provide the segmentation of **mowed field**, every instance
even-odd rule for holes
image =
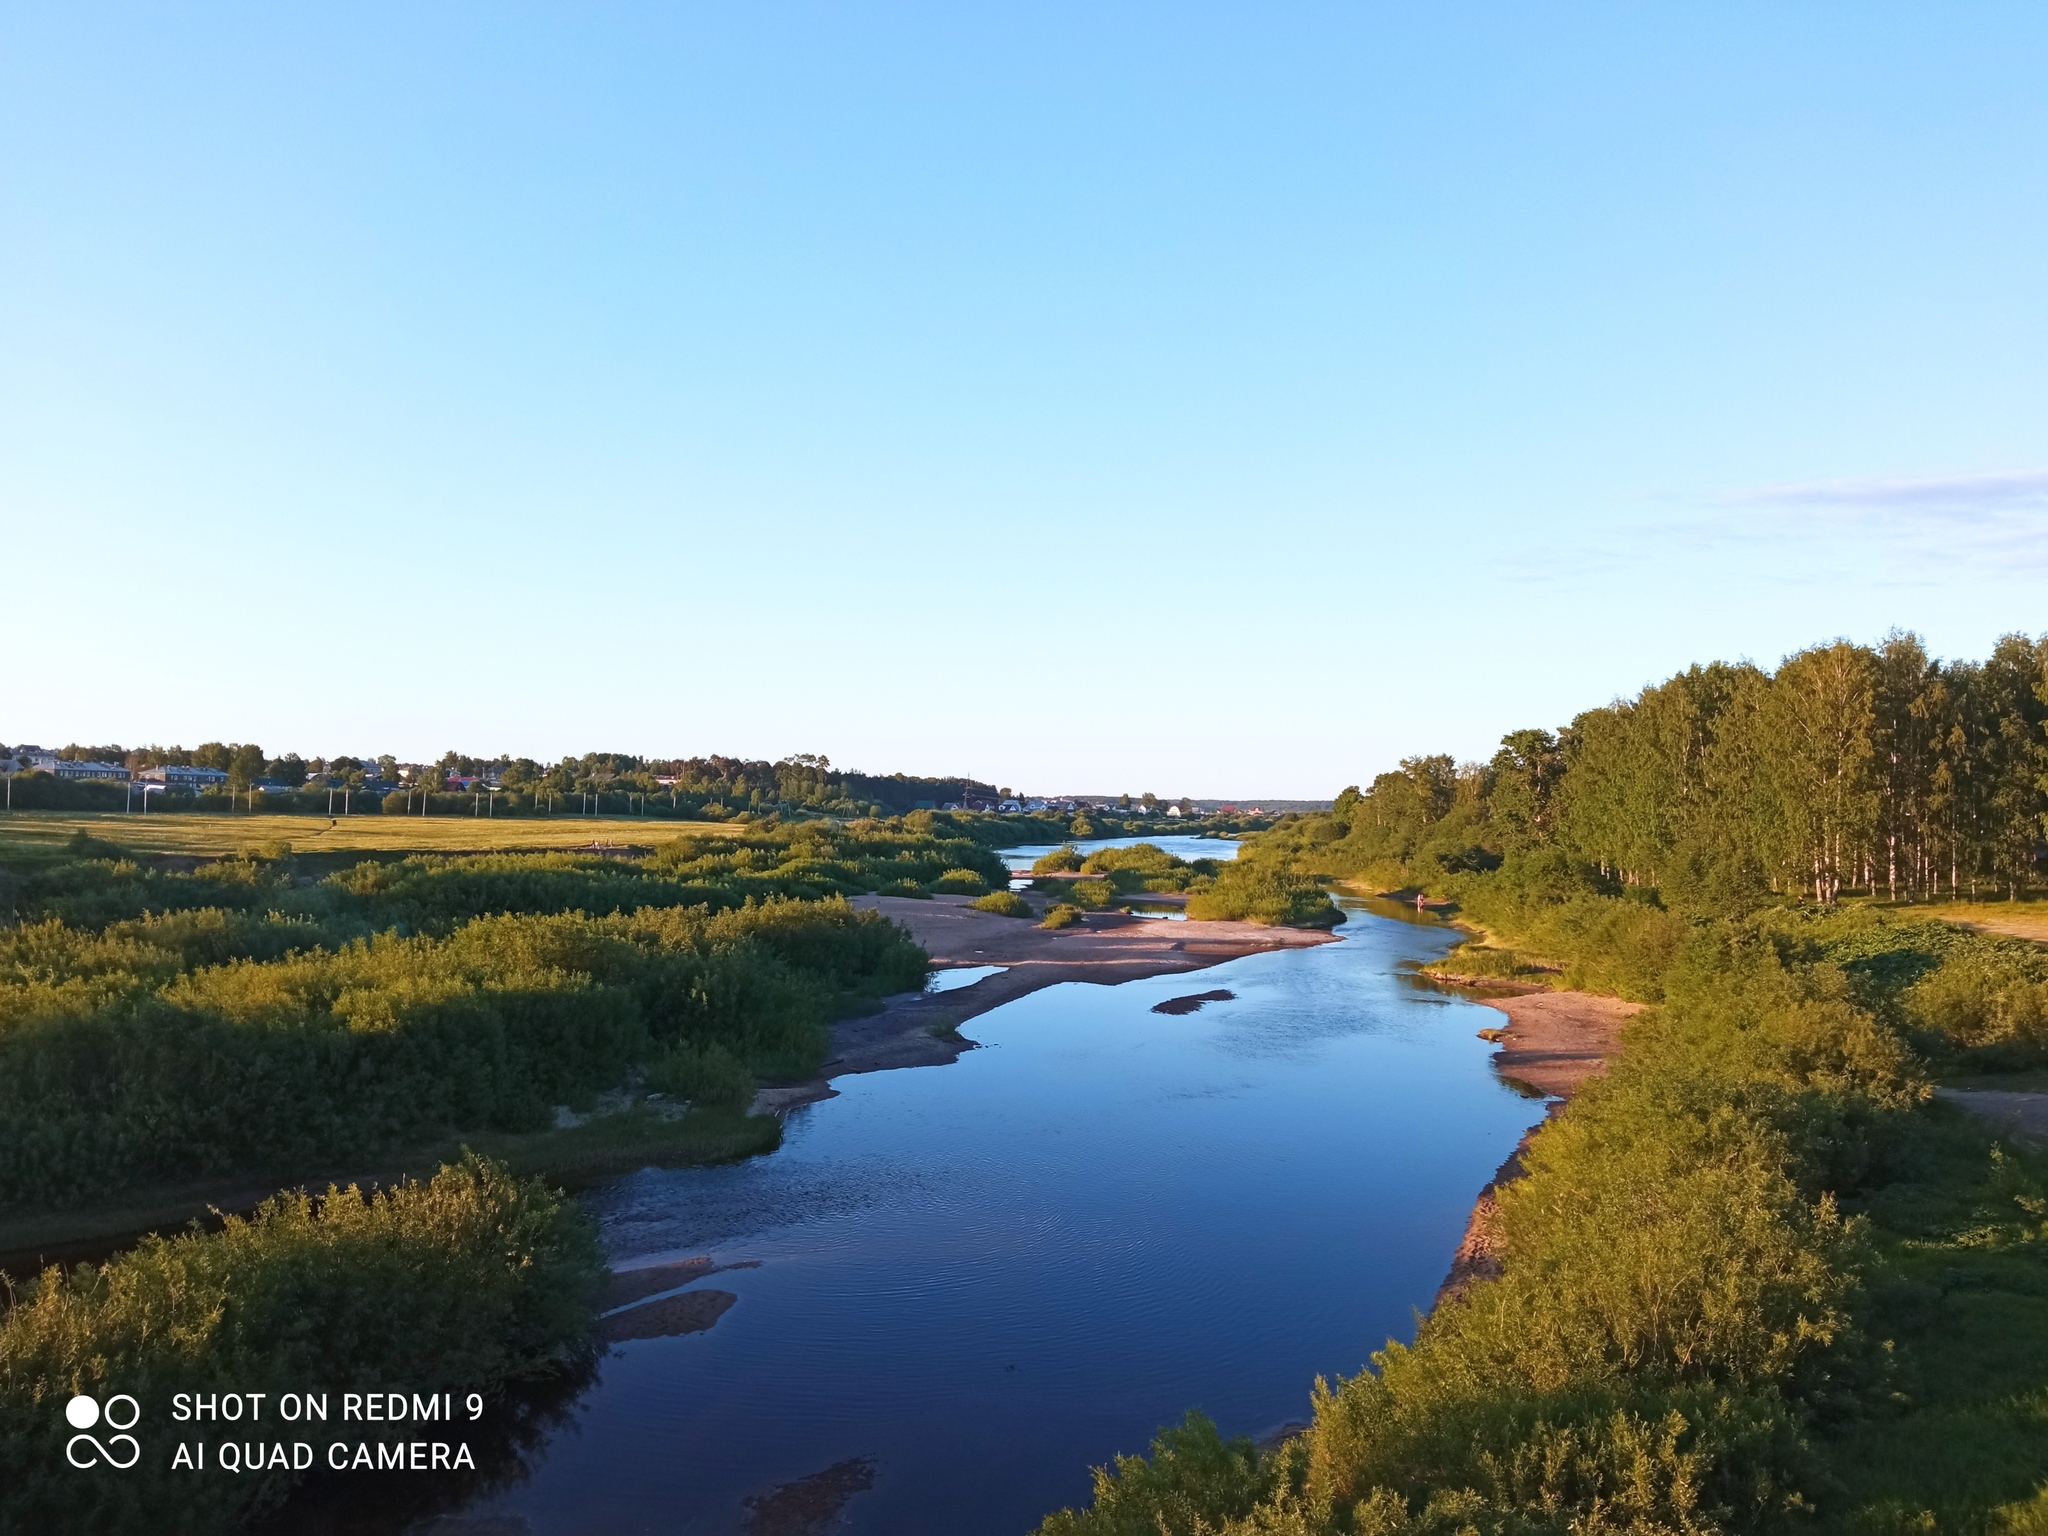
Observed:
[[[1913,904],[1869,903],[1876,909],[1901,918],[1931,918],[1988,932],[2027,939],[2048,945],[2048,898],[2033,896],[2014,901],[1953,902],[1945,899]]]
[[[598,845],[647,847],[681,836],[738,836],[747,829],[737,824],[638,818],[556,816],[552,818],[361,815],[337,818],[285,815],[130,814],[15,811],[0,814],[0,859],[59,855],[76,833],[148,855],[215,858],[268,843],[288,843],[295,854],[330,855],[568,849]]]
[[[1935,903],[1920,909],[1945,920],[1960,923],[1986,931],[2048,943],[2048,900],[2034,899],[2015,902],[1964,903],[1960,904]]]

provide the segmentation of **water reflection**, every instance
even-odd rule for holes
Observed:
[[[1349,901],[1340,944],[1251,956],[1207,971],[1122,985],[1053,987],[980,1016],[970,1028],[983,1046],[952,1066],[838,1079],[839,1097],[795,1112],[779,1153],[728,1168],[643,1171],[589,1193],[615,1263],[704,1254],[724,1269],[714,1284],[737,1299],[701,1332],[620,1343],[584,1403],[580,1434],[558,1442],[528,1484],[479,1499],[472,1516],[516,1520],[540,1536],[597,1529],[733,1534],[780,1489],[843,1487],[849,1532],[1020,1533],[1049,1509],[1085,1498],[1089,1465],[1143,1446],[1156,1426],[1200,1405],[1230,1433],[1259,1433],[1303,1416],[1314,1375],[1353,1372],[1388,1335],[1406,1336],[1442,1278],[1475,1194],[1540,1110],[1495,1081],[1469,1004],[1419,993],[1401,980],[1402,963],[1440,955],[1454,936],[1386,921]],[[1210,989],[1235,994],[1183,1015],[1154,1012],[1155,1004]]]
[[[1003,973],[1009,967],[996,965],[945,968],[932,971],[923,990],[929,994],[944,993],[970,986],[989,976]]]

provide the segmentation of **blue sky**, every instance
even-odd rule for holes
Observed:
[[[1981,655],[2002,631],[2048,629],[2048,16],[2028,6],[545,6],[0,6],[0,597],[15,640],[0,673],[0,740],[258,740],[275,752],[824,752],[843,767],[969,773],[1037,790],[1325,796],[1418,750],[1485,756],[1506,729],[1559,721],[1698,659],[1775,659],[1813,641],[1914,627],[1940,655]]]

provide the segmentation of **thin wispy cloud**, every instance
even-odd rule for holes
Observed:
[[[1642,571],[1666,569],[1674,551],[1702,565],[1734,564],[1748,582],[1803,586],[1840,580],[1845,564],[1854,564],[1872,587],[1924,588],[1966,574],[1987,576],[2048,571],[2048,469],[1960,475],[1831,480],[1747,488],[1650,510],[1639,520],[1620,516],[1583,541],[1526,548],[1506,556],[1523,574],[1597,580],[1631,579]]]
[[[1723,499],[1731,503],[1889,512],[1996,513],[2048,508],[2048,469],[2004,473],[1827,481],[1765,487],[1739,491]]]

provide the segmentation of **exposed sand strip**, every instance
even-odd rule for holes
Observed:
[[[1327,932],[1232,922],[1143,919],[1117,914],[1092,914],[1066,929],[1045,930],[1032,921],[975,911],[967,897],[906,898],[869,896],[856,897],[853,906],[875,909],[904,926],[931,956],[935,967],[1004,966],[1008,969],[963,988],[938,994],[905,994],[889,999],[880,1013],[834,1024],[832,1054],[819,1078],[806,1083],[762,1089],[753,1108],[758,1113],[777,1113],[831,1096],[828,1079],[865,1072],[953,1062],[974,1044],[951,1031],[966,1020],[1046,986],[1072,981],[1111,985],[1139,978],[1196,970],[1262,951],[1317,945],[1335,938]]]
[[[1507,1026],[1482,1033],[1503,1045],[1493,1064],[1501,1076],[1552,1097],[1550,1112],[1554,1116],[1589,1077],[1599,1074],[1618,1049],[1623,1025],[1645,1005],[1581,992],[1538,992],[1515,996],[1474,998],[1508,1015]],[[1540,1125],[1526,1134],[1479,1195],[1435,1304],[1456,1300],[1477,1281],[1499,1277],[1504,1265],[1497,1192],[1502,1185],[1524,1175],[1523,1155]]]
[[[1588,1077],[1603,1072],[1607,1061],[1617,1051],[1622,1027],[1646,1005],[1582,992],[1562,991],[1473,999],[1506,1014],[1510,1022],[1495,1035],[1502,1046],[1493,1063],[1500,1076],[1529,1086],[1546,1095],[1568,1099]]]

